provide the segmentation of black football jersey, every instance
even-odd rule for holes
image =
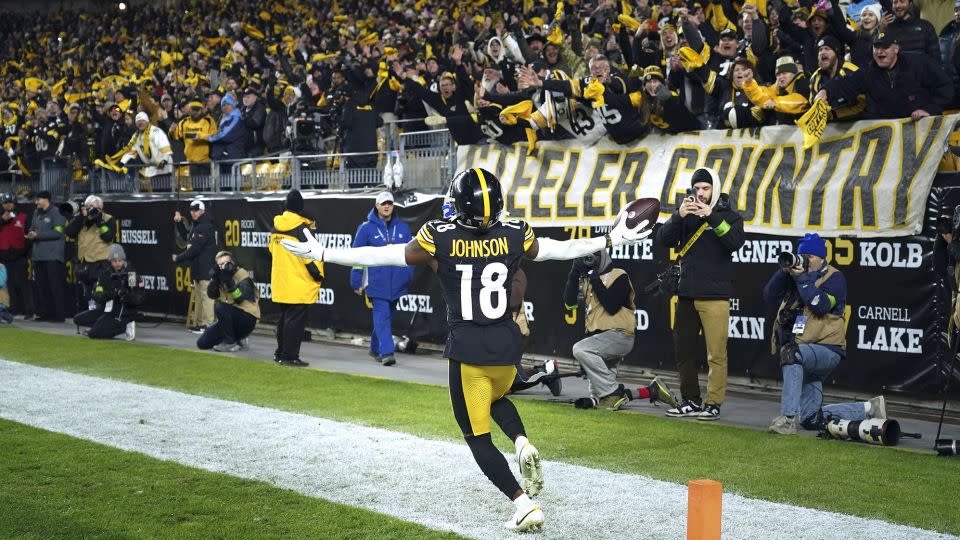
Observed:
[[[417,242],[438,261],[437,271],[447,306],[448,325],[450,330],[445,355],[460,362],[485,365],[511,365],[519,362],[520,336],[509,309],[511,285],[522,255],[536,239],[532,229],[524,220],[504,220],[480,234],[447,221],[434,220],[425,224],[416,235]]]

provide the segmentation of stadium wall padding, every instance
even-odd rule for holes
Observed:
[[[925,391],[938,383],[936,364],[945,353],[941,337],[950,308],[950,299],[943,286],[946,277],[944,247],[932,230],[936,216],[960,202],[960,188],[935,187],[931,194],[924,234],[909,237],[861,239],[846,237],[828,239],[828,259],[845,274],[849,284],[847,343],[847,357],[827,382],[862,391],[899,390],[910,394]],[[176,209],[187,215],[188,200],[108,201],[106,210],[119,218],[119,237],[129,257],[144,276],[149,289],[146,310],[180,315],[186,313],[191,277],[185,265],[173,265],[169,254],[177,252],[172,215]],[[762,304],[761,289],[777,267],[776,256],[782,249],[792,249],[796,239],[748,233],[746,245],[733,256],[737,266],[729,337],[729,367],[731,375],[779,379],[779,364],[771,357],[769,340],[775,308]],[[628,270],[637,293],[638,324],[637,343],[625,363],[655,368],[675,369],[670,325],[673,302],[663,296],[642,292],[667,265],[668,252],[649,240],[637,246],[611,250],[615,264]],[[267,247],[273,216],[282,211],[282,197],[256,199],[207,199],[207,210],[216,225],[220,246],[234,252],[240,264],[253,272],[261,291],[263,322],[275,322],[279,312],[270,300],[270,257]],[[570,263],[550,261],[541,263],[523,262],[529,283],[525,300],[532,333],[527,352],[570,357],[572,344],[582,335],[582,315],[572,316],[564,309],[561,297]],[[409,288],[410,295],[398,301],[393,333],[435,343],[445,341],[445,303],[437,280],[428,268],[419,268]],[[325,281],[317,303],[309,312],[309,327],[366,333],[371,329],[370,309],[349,287],[349,268],[327,265]],[[330,247],[349,247],[356,229],[373,206],[373,196],[357,197],[306,195],[305,212],[317,217],[322,241]],[[423,222],[440,214],[441,198],[419,194],[398,197],[397,213],[415,232]],[[536,228],[537,235],[560,239],[603,233],[590,227]]]

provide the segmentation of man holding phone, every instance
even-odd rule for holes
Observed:
[[[217,131],[217,123],[206,111],[202,103],[196,99],[188,103],[189,114],[173,127],[171,135],[173,139],[184,141],[184,151],[186,159],[190,164],[189,169],[190,177],[210,174],[210,145],[207,139]],[[184,190],[192,190],[192,182],[188,179],[185,184],[181,186]]]
[[[716,172],[708,168],[699,168],[692,175],[691,188],[676,210],[658,232],[657,241],[663,246],[681,251],[677,307],[673,326],[674,348],[681,384],[682,401],[679,406],[667,411],[667,416],[697,418],[701,420],[716,420],[725,397],[727,373],[727,343],[729,320],[729,299],[732,293],[733,262],[730,255],[744,244],[743,218],[730,207],[729,196],[720,192],[721,182]],[[708,376],[706,402],[701,399],[698,377],[699,360],[695,358],[702,329],[707,352]]]

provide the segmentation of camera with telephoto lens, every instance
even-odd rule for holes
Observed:
[[[87,212],[87,218],[92,221],[96,221],[100,217],[101,213],[100,209],[96,207],[88,207]]]
[[[935,449],[938,455],[945,456],[957,456],[960,452],[960,440],[952,439],[936,439],[935,444]]]
[[[777,260],[780,267],[785,270],[797,267],[802,267],[805,272],[809,270],[809,259],[805,256],[790,252],[780,252]]]

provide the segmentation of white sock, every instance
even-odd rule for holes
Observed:
[[[555,370],[556,361],[554,360],[550,360],[546,362],[544,366],[546,374],[548,375],[552,374]]]
[[[515,447],[518,454],[525,445],[529,444],[528,439],[524,436],[520,434],[515,441]]]
[[[863,402],[865,414],[870,414],[872,409],[872,407],[869,401],[865,401],[867,402]]]
[[[518,498],[513,501],[517,510],[522,510],[534,505],[534,502],[530,499],[528,495],[524,493],[519,496]]]

